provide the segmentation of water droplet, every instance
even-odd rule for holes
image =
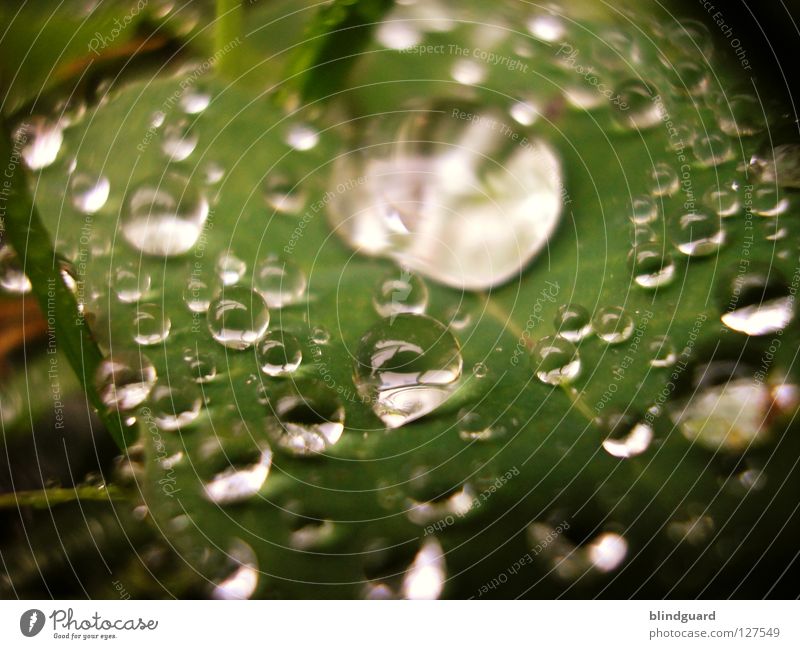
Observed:
[[[772,184],[784,188],[800,188],[800,144],[783,144],[774,147],[769,154],[763,157],[755,156],[750,160],[750,165],[759,181],[764,184]]]
[[[715,167],[732,159],[734,154],[733,145],[729,137],[723,134],[723,133],[711,132],[701,133],[696,139],[693,145],[693,152],[696,159],[701,166],[706,167]]]
[[[307,279],[305,274],[297,265],[290,261],[274,255],[269,255],[257,264],[253,276],[253,288],[260,293],[270,308],[280,308],[300,302],[304,298],[307,285]]]
[[[125,303],[134,303],[139,301],[147,292],[150,288],[151,284],[151,277],[141,266],[132,262],[128,262],[120,266],[114,271],[113,278],[113,287],[119,301]]]
[[[378,25],[375,36],[378,43],[388,49],[401,50],[412,47],[420,43],[422,39],[422,33],[411,22],[396,20],[382,22]]]
[[[532,351],[532,362],[534,371],[537,378],[544,383],[551,385],[560,385],[569,383],[579,376],[581,369],[581,364],[577,349],[571,342],[563,338],[547,336],[540,339]]]
[[[592,325],[595,332],[600,339],[609,344],[619,344],[629,340],[634,331],[635,325],[633,318],[621,307],[606,307],[598,310],[595,314],[592,320]]]
[[[220,182],[224,178],[225,170],[221,164],[215,161],[209,161],[203,165],[203,176],[205,184],[210,185],[214,185]]]
[[[210,305],[207,314],[207,322],[209,330],[214,340],[231,349],[244,350],[260,340],[266,333],[270,318],[268,307],[260,294],[246,287],[234,286],[223,288]]]
[[[453,65],[451,69],[451,75],[454,80],[464,85],[477,85],[482,83],[486,80],[487,71],[485,67],[479,62],[475,60],[462,58],[457,60]]]
[[[245,274],[247,267],[246,263],[233,253],[229,251],[221,254],[217,261],[216,266],[217,273],[221,281],[224,286],[230,286],[238,283]]]
[[[410,521],[418,525],[426,525],[435,521],[443,520],[449,517],[462,517],[469,513],[476,504],[476,496],[473,489],[469,485],[465,485],[456,490],[449,489],[447,493],[437,493],[435,499],[420,501],[413,498],[409,499],[409,507],[407,514]]]
[[[668,164],[661,162],[655,164],[651,172],[651,191],[654,196],[669,196],[675,194],[678,190],[680,186],[678,173]]]
[[[509,111],[510,116],[517,122],[524,126],[530,126],[540,118],[541,110],[535,103],[530,100],[523,101],[521,100],[513,103]]]
[[[70,184],[70,190],[72,203],[75,208],[85,214],[92,214],[98,211],[106,204],[110,191],[110,184],[107,178],[100,176],[96,176],[86,173],[76,173],[71,177]]]
[[[310,339],[314,344],[319,345],[325,345],[329,343],[331,337],[329,332],[325,328],[317,326],[312,329],[310,335]]]
[[[664,248],[664,244],[656,243],[647,243],[635,247],[629,254],[629,261],[632,265],[636,284],[643,288],[654,289],[670,283],[674,277],[676,268],[671,256]]]
[[[645,452],[649,447],[654,435],[652,427],[645,421],[638,421],[629,414],[614,413],[604,417],[601,423],[605,436],[602,445],[605,451],[616,458],[629,458],[638,456]]]
[[[563,21],[557,16],[544,14],[533,17],[528,21],[527,26],[530,33],[536,38],[546,42],[553,43],[563,39],[566,34],[566,28]]]
[[[160,384],[155,386],[150,395],[151,410],[154,421],[162,429],[168,431],[180,430],[193,422],[199,415],[203,402],[201,393],[194,383],[187,383],[180,386],[168,384]]]
[[[428,290],[424,280],[418,275],[404,270],[399,273],[395,272],[389,273],[380,280],[373,296],[373,304],[378,314],[384,317],[394,316],[400,313],[424,313],[428,302]]]
[[[148,358],[144,355],[124,352],[114,354],[100,363],[96,371],[95,384],[103,404],[109,408],[125,411],[130,410],[143,402],[148,396],[156,381],[156,370]]]
[[[786,212],[790,206],[790,202],[782,193],[777,186],[771,185],[760,185],[755,187],[750,198],[752,211],[759,216],[772,217],[778,216]]]
[[[446,575],[446,570],[443,550],[437,540],[431,537],[424,541],[421,548],[406,572],[403,581],[402,594],[405,599],[412,600],[431,600],[438,599],[443,591]]]
[[[429,317],[415,314],[400,314],[393,318],[380,321],[362,337],[357,351],[354,378],[360,394],[371,406],[376,415],[390,428],[396,428],[432,412],[448,399],[457,386],[462,370],[462,359],[458,343],[450,332],[439,322]]]
[[[580,305],[576,304],[567,304],[559,306],[554,321],[554,325],[556,329],[556,335],[569,341],[574,343],[584,339],[592,333],[591,317],[587,309]]]
[[[236,540],[229,551],[226,560],[226,576],[215,585],[211,593],[212,599],[223,600],[243,600],[251,598],[258,585],[259,575],[256,556],[252,549],[242,541]]]
[[[217,473],[213,477],[204,487],[204,497],[215,504],[224,505],[245,501],[259,493],[268,476],[272,462],[272,452],[268,445],[263,443],[259,446],[254,446],[246,452],[231,453],[230,451],[222,451],[221,458],[227,466]]]
[[[716,253],[724,243],[726,239],[725,231],[722,226],[722,222],[720,216],[701,213],[689,213],[671,221],[669,225],[674,245],[679,251],[688,256],[693,257],[708,256]]]
[[[623,127],[634,129],[646,129],[651,128],[661,123],[663,112],[662,103],[653,100],[659,94],[638,77],[624,81],[617,85],[614,90],[617,99],[611,103],[615,120]]]
[[[504,429],[491,417],[485,414],[473,410],[465,409],[458,413],[458,429],[459,437],[466,441],[489,441],[495,439],[503,433]]]
[[[266,202],[269,207],[279,213],[288,214],[294,214],[299,212],[305,203],[306,199],[306,194],[291,177],[278,172],[273,172],[268,177],[264,185],[264,197]]]
[[[633,223],[638,224],[646,224],[651,223],[657,220],[659,212],[657,203],[653,197],[648,195],[634,196],[631,200],[631,207],[630,218]]]
[[[32,170],[39,170],[47,167],[56,161],[61,150],[63,142],[63,129],[60,123],[51,121],[43,117],[35,116],[28,118],[14,130],[14,140],[27,166]]]
[[[766,128],[764,109],[759,100],[751,95],[736,95],[727,99],[718,114],[719,126],[724,133],[733,137],[743,137],[758,134]]]
[[[199,141],[199,137],[190,124],[188,120],[181,119],[164,126],[162,134],[161,146],[161,150],[170,161],[175,162],[179,162],[187,159],[194,151]]]
[[[752,336],[770,335],[783,330],[794,319],[794,299],[785,280],[778,270],[769,265],[754,263],[748,266],[747,272],[742,273],[735,269],[728,273],[721,283],[719,292],[719,301],[724,312],[720,319],[728,328]]]
[[[321,384],[315,383],[299,384],[288,386],[269,398],[269,402],[276,419],[269,419],[268,430],[279,447],[295,455],[304,456],[321,453],[337,443],[344,431],[345,412],[340,400],[335,392]]]
[[[154,345],[162,343],[169,334],[171,326],[171,320],[164,312],[160,304],[152,303],[145,303],[138,306],[133,322],[134,330],[134,341],[141,345]]]
[[[446,318],[448,322],[448,326],[457,331],[465,330],[472,322],[472,314],[462,305],[457,305],[447,309],[446,314]]]
[[[217,375],[217,368],[215,359],[212,354],[207,353],[194,350],[188,350],[184,357],[189,367],[190,373],[196,383],[203,384],[211,382]]]
[[[302,360],[302,348],[296,337],[287,332],[278,330],[268,332],[258,344],[257,350],[259,366],[264,373],[273,377],[286,376],[293,373],[299,367]]]
[[[0,249],[0,286],[5,292],[20,295],[29,293],[32,289],[32,285],[29,279],[22,269],[18,258],[15,252],[7,245],[3,245]]]
[[[185,113],[193,115],[203,112],[209,105],[211,101],[211,94],[197,88],[190,87],[182,93],[180,100],[180,107]]]
[[[335,193],[327,212],[334,230],[352,247],[367,254],[391,257],[401,266],[456,288],[483,289],[500,283],[515,275],[543,249],[559,222],[562,207],[560,162],[552,148],[544,141],[533,139],[505,115],[488,108],[468,107],[382,115],[379,128],[388,128],[390,135],[376,136],[375,129],[366,129],[368,142],[335,160],[332,182],[349,190]]]
[[[212,284],[200,275],[193,273],[190,277],[183,292],[183,298],[184,302],[190,311],[194,313],[203,313],[207,312],[214,295],[215,290]]]
[[[648,345],[648,350],[650,354],[650,366],[656,368],[665,368],[670,367],[675,364],[678,358],[676,350],[674,345],[669,337],[665,335],[661,335],[652,339]]]
[[[307,151],[312,149],[319,143],[319,131],[313,127],[307,124],[294,124],[288,130],[286,136],[286,141],[289,146],[298,151]]]
[[[592,566],[601,572],[611,572],[620,566],[626,557],[628,549],[628,543],[624,537],[616,533],[607,532],[598,535],[586,548],[587,557]]]
[[[146,254],[158,256],[173,256],[183,254],[191,250],[199,238],[209,212],[209,205],[204,195],[184,177],[174,172],[140,184],[130,193],[126,202],[126,208],[121,220],[121,226],[124,237],[134,248]]]
[[[474,377],[479,379],[484,378],[488,375],[489,370],[487,365],[483,362],[476,362],[472,369],[472,373]]]
[[[721,217],[733,216],[739,212],[741,208],[740,200],[737,192],[732,183],[728,185],[721,185],[712,187],[705,192],[703,199],[704,205],[712,210]]]

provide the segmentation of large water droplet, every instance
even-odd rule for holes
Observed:
[[[532,364],[536,377],[544,383],[551,385],[559,385],[569,383],[579,376],[581,369],[581,362],[576,348],[570,341],[563,338],[547,336],[540,339],[532,351]]]
[[[231,349],[244,350],[260,340],[266,333],[270,318],[268,307],[260,294],[246,287],[232,286],[224,288],[209,306],[207,314],[208,328],[214,340]]]
[[[396,113],[377,119],[364,144],[336,160],[332,179],[337,188],[328,211],[333,229],[353,247],[368,254],[392,257],[402,266],[454,287],[474,289],[490,287],[511,278],[543,249],[558,224],[561,212],[561,176],[559,160],[551,147],[542,140],[533,140],[518,124],[506,122],[506,115],[486,108],[437,106],[435,110]]]
[[[121,227],[125,239],[138,250],[146,254],[160,256],[172,256],[184,254],[193,248],[200,235],[209,212],[209,205],[204,195],[184,176],[174,173],[170,173],[162,177],[154,178],[139,185],[128,195],[124,212],[121,219]]]
[[[461,374],[463,361],[457,341],[444,325],[430,317],[414,314],[400,314],[394,317],[382,320],[361,338],[356,356],[354,379],[359,392],[380,419],[390,428],[396,428],[434,411],[454,392]]]
[[[101,399],[105,406],[124,411],[132,409],[142,403],[147,397],[152,389],[157,377],[155,368],[148,358],[141,354],[126,353],[114,354],[100,363],[96,371],[95,384]]]

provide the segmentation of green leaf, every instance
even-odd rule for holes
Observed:
[[[330,168],[344,143],[340,128],[322,128],[319,143],[304,152],[286,146],[289,128],[311,118],[303,113],[287,116],[263,98],[208,78],[196,82],[213,98],[208,108],[185,124],[199,139],[194,151],[184,162],[167,164],[160,144],[176,121],[182,79],[163,79],[127,88],[66,134],[64,158],[76,158],[76,170],[109,178],[109,201],[89,221],[61,199],[69,190],[69,177],[58,164],[40,174],[35,199],[53,232],[61,222],[92,223],[87,242],[61,230],[57,247],[92,250],[82,277],[96,332],[105,350],[146,354],[155,366],[162,391],[136,413],[146,454],[145,501],[153,521],[210,584],[205,594],[232,595],[223,584],[239,569],[256,575],[252,597],[342,597],[410,594],[402,585],[419,552],[445,555],[444,596],[681,596],[766,593],[789,546],[783,524],[796,531],[795,505],[785,486],[796,482],[797,430],[771,401],[756,413],[765,426],[753,447],[736,439],[715,445],[706,426],[696,440],[670,418],[671,410],[695,391],[694,376],[706,363],[739,364],[754,371],[766,357],[765,392],[798,384],[793,352],[800,341],[794,323],[774,336],[746,336],[724,327],[726,275],[746,254],[789,279],[795,274],[797,224],[787,217],[749,221],[740,214],[724,220],[726,244],[708,258],[690,258],[672,247],[674,223],[685,199],[679,192],[659,205],[668,218],[652,225],[675,261],[675,279],[652,291],[636,285],[629,262],[631,197],[649,192],[655,162],[677,162],[661,124],[640,131],[621,125],[608,106],[587,113],[566,107],[560,84],[576,80],[560,67],[549,44],[529,43],[550,64],[525,72],[494,66],[490,84],[503,90],[477,98],[501,106],[541,84],[543,115],[530,130],[558,150],[566,176],[564,218],[545,251],[513,280],[479,295],[428,282],[428,315],[446,324],[455,308],[471,316],[469,325],[451,331],[460,345],[469,385],[454,402],[393,430],[386,430],[354,385],[354,357],[362,336],[382,320],[372,305],[376,281],[396,268],[391,262],[356,254],[332,233],[326,215],[326,191],[335,191]],[[191,276],[213,277],[226,252],[245,263],[241,284],[250,284],[254,267],[270,255],[284,255],[308,277],[307,297],[299,304],[271,309],[270,329],[291,333],[300,341],[304,359],[295,376],[276,380],[261,373],[253,348],[238,352],[214,342],[203,315],[192,314],[183,300]],[[174,172],[183,175],[212,202],[203,234],[187,255],[168,258],[141,253],[124,240],[128,201],[141,184],[163,185]],[[555,335],[558,307],[576,302],[592,313],[620,306],[634,319],[634,333],[615,346],[590,335],[578,345],[583,373],[563,390],[535,378],[529,350],[540,337]],[[462,89],[442,83],[459,54],[410,62],[407,54],[396,52],[364,59],[359,79],[365,87],[381,78],[401,81],[377,92],[355,89],[347,104],[361,116],[403,105],[402,96],[425,96],[437,89],[443,101],[462,101]],[[297,457],[276,443],[275,403],[286,394],[342,404],[345,428],[340,440],[317,457]],[[639,456],[622,459],[604,451],[608,412],[628,413],[638,423],[666,395],[651,420],[655,438]],[[256,493],[240,502],[211,502],[208,483],[231,467],[256,466],[268,444],[273,454],[269,475]],[[108,277],[126,263],[152,280],[139,305],[119,302]],[[164,341],[137,346],[136,313],[142,309],[163,309],[171,323]],[[735,160],[711,168],[696,163],[687,150],[691,178],[698,200],[721,176],[743,180]],[[675,91],[669,105],[675,119],[696,128],[712,115]],[[305,198],[294,214],[283,214],[263,197],[276,180]],[[487,441],[463,439],[465,410],[489,421],[494,432]],[[651,345],[666,335],[682,358],[671,367],[653,367]],[[214,379],[195,384],[190,361],[199,353],[217,369]],[[179,430],[161,412],[170,403],[188,405]],[[740,425],[729,401],[718,400],[732,431]],[[667,86],[669,74],[647,59],[659,85]],[[788,231],[781,243],[767,237],[778,222]],[[743,161],[758,144],[753,138],[741,141]],[[151,127],[155,111],[166,112],[166,127]],[[207,182],[211,164],[225,173],[218,183]],[[762,576],[747,572],[758,559],[766,566]],[[739,544],[758,518],[759,532]],[[459,31],[436,39],[469,40]],[[198,398],[204,404],[195,418],[190,409]]]

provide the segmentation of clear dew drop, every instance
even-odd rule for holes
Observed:
[[[554,319],[554,324],[556,331],[556,335],[573,343],[581,341],[592,333],[591,316],[586,308],[578,304],[571,303],[559,306]]]
[[[652,223],[658,219],[659,211],[657,202],[651,195],[641,195],[632,197],[630,207],[630,220],[635,224],[645,224]]]
[[[259,447],[255,447],[246,453],[237,453],[230,456],[223,453],[226,467],[217,473],[204,485],[203,492],[206,499],[216,504],[226,505],[245,501],[257,495],[263,486],[269,474],[272,462],[272,452],[268,445],[262,443]]]
[[[595,569],[604,573],[614,571],[623,563],[628,552],[628,544],[626,539],[622,536],[618,534],[610,532],[600,534],[587,545],[586,550],[586,554],[591,566]]]
[[[734,137],[743,137],[758,134],[766,128],[764,109],[759,100],[751,95],[736,95],[728,98],[719,114],[718,123],[721,130],[727,135]]]
[[[680,216],[669,223],[673,243],[680,252],[690,257],[700,257],[712,255],[718,252],[726,240],[726,234],[719,216],[704,213],[694,212]]]
[[[417,274],[404,270],[389,273],[378,282],[372,300],[376,312],[383,317],[388,317],[403,313],[424,313],[428,303],[428,289],[423,279]]]
[[[152,303],[139,304],[134,316],[133,323],[134,334],[133,339],[137,344],[147,346],[160,344],[165,341],[169,334],[171,327],[171,321],[164,311],[160,304]]]
[[[486,68],[478,61],[472,59],[462,58],[456,61],[451,68],[451,77],[460,84],[467,85],[477,85],[482,83],[486,80],[487,72]]]
[[[462,109],[451,106],[386,115],[366,129],[364,146],[353,146],[348,154],[336,158],[331,183],[349,190],[335,192],[327,213],[333,230],[353,248],[367,254],[392,258],[401,266],[455,288],[484,289],[513,277],[544,248],[560,220],[562,207],[560,162],[554,150],[546,142],[534,139],[504,113],[489,108],[467,105]]]
[[[301,123],[290,126],[286,134],[286,143],[292,148],[298,151],[307,151],[312,149],[317,146],[320,138],[319,131],[315,128],[308,124]]]
[[[448,327],[457,331],[462,331],[471,325],[473,320],[472,315],[462,304],[447,308],[446,313],[446,319],[448,323]]]
[[[601,421],[601,426],[604,432],[604,438],[602,442],[603,449],[613,457],[622,458],[631,458],[642,454],[650,447],[654,434],[652,427],[646,421],[637,419],[627,413],[614,413],[604,417]]]
[[[258,362],[261,371],[270,376],[275,377],[288,376],[297,370],[302,360],[302,348],[297,338],[286,331],[276,330],[267,333],[258,344],[257,349]]]
[[[741,204],[735,184],[713,186],[706,191],[703,197],[703,204],[721,217],[728,217],[737,214],[741,208]]]
[[[794,298],[787,283],[779,271],[767,264],[751,263],[745,273],[738,272],[738,267],[730,270],[723,278],[718,293],[718,300],[723,310],[722,323],[730,329],[751,336],[771,335],[781,331],[794,320],[795,312]]]
[[[190,374],[195,382],[199,384],[209,383],[215,379],[218,373],[216,360],[212,354],[195,350],[188,349],[184,355],[184,359],[187,363]]]
[[[530,126],[538,120],[541,114],[541,109],[531,100],[521,100],[513,103],[509,110],[510,116],[518,123],[524,126]]]
[[[259,579],[258,563],[255,553],[249,545],[237,539],[232,545],[227,554],[225,571],[226,575],[215,584],[211,593],[212,598],[218,600],[246,600],[253,596],[258,585]]]
[[[473,365],[472,372],[473,376],[478,379],[484,378],[489,374],[489,369],[485,362],[478,362]]]
[[[667,163],[661,162],[655,164],[651,172],[651,191],[654,196],[670,196],[676,193],[680,187],[678,175],[674,168]]]
[[[199,136],[187,119],[181,119],[164,125],[161,135],[161,149],[164,155],[172,162],[178,162],[186,160],[195,150],[199,141]]]
[[[484,413],[468,409],[463,409],[458,414],[458,433],[460,438],[466,441],[478,441],[483,442],[495,439],[503,434],[504,428],[497,423],[494,418]]]
[[[95,385],[101,400],[106,407],[123,411],[131,410],[142,403],[150,393],[156,381],[157,377],[155,368],[149,359],[142,354],[125,352],[114,354],[100,363],[97,369],[95,377]]]
[[[557,337],[547,336],[540,339],[534,347],[531,353],[532,364],[535,375],[541,382],[551,385],[561,385],[570,383],[580,375],[581,369],[581,363],[577,348],[568,340]]]
[[[629,254],[629,262],[632,267],[636,284],[644,289],[653,289],[667,285],[673,280],[676,270],[674,262],[669,252],[664,249],[664,245],[656,242],[636,246]]]
[[[14,130],[14,140],[26,165],[34,171],[46,168],[56,161],[61,151],[63,143],[63,128],[59,122],[51,121],[43,117],[35,116],[28,118]]]
[[[150,290],[151,284],[151,277],[141,265],[130,262],[117,267],[113,272],[112,280],[111,284],[118,300],[123,303],[133,303],[137,302]]]
[[[280,308],[301,302],[305,296],[307,285],[307,278],[304,272],[293,262],[275,255],[269,255],[256,265],[253,274],[253,287],[264,299],[270,308]]]
[[[750,197],[751,201],[751,208],[754,213],[760,216],[769,217],[775,217],[787,212],[790,206],[790,201],[780,190],[777,186],[773,185],[763,184],[755,187]]]
[[[301,383],[285,387],[269,397],[269,406],[276,417],[268,419],[267,428],[277,446],[295,456],[308,456],[325,452],[339,441],[344,430],[345,414],[344,408],[337,394],[332,390],[319,383]]]
[[[7,245],[0,246],[0,287],[4,292],[17,295],[21,295],[29,293],[32,289],[32,285],[29,278],[23,271],[16,253]]]
[[[760,183],[775,185],[782,188],[800,188],[800,144],[782,144],[776,146],[764,157],[754,156],[749,163]]]
[[[210,305],[207,312],[207,321],[208,329],[215,341],[230,349],[241,350],[247,349],[260,340],[266,333],[270,318],[268,307],[260,294],[246,287],[232,286],[223,288]]]
[[[188,309],[193,313],[206,313],[215,294],[215,288],[211,281],[207,280],[200,274],[193,273],[189,278],[183,292],[183,300]]]
[[[153,389],[149,396],[151,414],[155,422],[162,430],[169,431],[179,430],[191,424],[199,416],[203,402],[202,395],[198,387],[193,383],[183,383],[179,386],[160,382]]]
[[[701,133],[694,142],[693,147],[694,156],[698,163],[703,167],[715,167],[733,159],[734,153],[733,144],[728,136],[722,133],[710,132]]]
[[[93,214],[100,210],[106,203],[110,192],[110,182],[105,176],[97,176],[81,172],[72,175],[69,182],[71,201],[74,207],[79,211],[85,214]]]
[[[216,185],[225,177],[225,168],[218,162],[212,160],[205,163],[202,168],[203,180],[206,185]]]
[[[599,309],[595,314],[592,320],[593,329],[598,337],[603,341],[609,344],[620,344],[629,340],[634,331],[635,325],[633,318],[621,307],[612,306]]]
[[[408,498],[408,505],[407,516],[410,521],[418,525],[426,525],[433,522],[443,520],[449,517],[464,517],[476,506],[476,495],[471,485],[467,484],[441,495],[433,500],[417,500],[413,498]]]
[[[563,20],[556,15],[542,14],[532,17],[527,23],[527,28],[531,35],[538,39],[549,43],[553,43],[563,39],[567,32],[566,26]]]
[[[311,329],[309,340],[316,345],[326,345],[330,342],[331,336],[329,331],[323,327],[316,326]]]
[[[394,21],[387,21],[380,23],[376,30],[376,39],[379,44],[388,49],[400,50],[415,46],[421,42],[423,36],[422,32],[418,30],[412,22],[396,20]]]
[[[624,128],[641,130],[651,128],[661,123],[663,111],[661,103],[653,100],[659,93],[642,80],[637,78],[633,78],[621,82],[615,87],[614,92],[617,99],[611,103],[615,120]]]
[[[216,265],[217,275],[224,286],[231,286],[241,281],[247,269],[247,263],[230,251],[221,254],[217,260]]]
[[[387,427],[396,428],[432,412],[444,403],[455,390],[462,372],[463,361],[458,343],[446,327],[432,318],[416,314],[401,314],[382,320],[361,337],[357,352],[354,373],[354,381],[360,394]]]
[[[431,537],[422,542],[422,546],[404,575],[401,592],[404,599],[411,600],[434,600],[439,598],[443,590],[446,577],[446,568],[444,554],[440,544],[435,538]]]
[[[280,172],[271,172],[264,183],[264,199],[268,207],[280,214],[296,214],[302,209],[306,201],[306,192],[289,176]]]
[[[198,88],[189,87],[182,94],[179,103],[184,113],[194,115],[201,113],[208,107],[211,101],[211,94]]]
[[[163,257],[182,255],[191,250],[197,242],[209,213],[209,204],[204,194],[185,177],[176,173],[169,173],[163,177],[158,177],[141,183],[129,193],[121,220],[121,228],[124,237],[134,248],[145,254]]]
[[[665,335],[660,335],[655,337],[648,343],[647,348],[650,355],[649,366],[656,368],[667,368],[672,366],[677,362],[678,356],[675,346],[670,337]]]

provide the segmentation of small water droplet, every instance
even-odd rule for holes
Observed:
[[[656,368],[665,368],[670,367],[675,364],[678,358],[676,350],[674,345],[669,337],[665,335],[660,335],[652,339],[648,345],[648,350],[650,354],[650,366]]]
[[[635,325],[633,318],[621,307],[612,306],[599,309],[595,314],[592,320],[592,325],[595,332],[600,339],[609,344],[619,344],[629,340],[634,331]]]
[[[245,543],[237,539],[232,545],[226,556],[225,577],[218,581],[211,592],[211,598],[218,600],[242,600],[249,599],[254,594],[258,584],[259,574],[256,556],[252,549]]]
[[[404,270],[399,273],[395,272],[389,273],[379,281],[373,296],[373,304],[378,314],[385,318],[402,313],[424,313],[428,302],[428,290],[424,280],[418,275]]]
[[[138,306],[133,320],[134,334],[133,338],[135,342],[141,345],[154,345],[162,343],[168,337],[171,327],[171,320],[164,312],[160,304],[153,303],[145,303]]]
[[[591,317],[587,309],[580,305],[572,303],[559,306],[554,321],[554,325],[556,329],[556,335],[569,341],[574,343],[584,339],[592,333]]]
[[[794,318],[794,299],[784,278],[778,270],[767,264],[751,263],[745,273],[738,272],[738,267],[730,271],[720,284],[719,301],[724,312],[720,319],[728,328],[751,336],[769,335],[783,330]]]
[[[110,184],[108,179],[102,176],[97,176],[80,172],[73,175],[70,180],[70,189],[72,204],[76,209],[85,214],[92,214],[98,211],[106,204],[110,191]]]
[[[61,152],[63,141],[63,129],[61,124],[38,116],[33,116],[28,118],[14,130],[14,140],[27,166],[32,170],[38,170],[46,168],[55,162]]]
[[[286,214],[294,214],[299,212],[302,208],[306,201],[306,192],[289,176],[279,172],[272,172],[267,178],[264,185],[264,199],[269,207],[279,213]]]
[[[654,289],[669,284],[674,278],[676,268],[671,256],[664,248],[664,244],[656,243],[646,243],[635,247],[629,254],[629,261],[632,265],[636,284],[643,288]]]
[[[165,125],[161,135],[161,149],[165,156],[172,162],[179,162],[187,159],[194,151],[199,141],[199,137],[187,119],[181,119]]]
[[[223,288],[210,305],[207,314],[207,322],[209,331],[215,340],[226,347],[237,350],[247,349],[260,340],[266,333],[270,318],[269,310],[262,296],[257,292],[243,286],[232,286]]]
[[[532,364],[536,377],[544,383],[551,385],[560,385],[570,383],[579,376],[581,369],[581,363],[577,349],[571,342],[563,338],[547,336],[540,339],[532,350]]]
[[[227,465],[224,469],[216,473],[210,481],[204,485],[204,497],[215,504],[224,505],[245,501],[258,494],[268,477],[272,462],[272,452],[268,445],[263,443],[244,452],[233,453],[225,449],[221,454],[220,461]]]
[[[103,404],[109,408],[125,411],[130,410],[143,402],[147,397],[152,389],[157,377],[155,368],[148,358],[142,354],[119,352],[103,360],[98,366],[95,377],[95,384]]]
[[[258,344],[257,351],[259,366],[264,373],[273,377],[286,376],[291,374],[300,366],[302,359],[302,348],[296,337],[285,331],[278,330],[268,332]]]
[[[645,421],[638,421],[632,416],[628,414],[613,413],[604,417],[601,422],[605,437],[602,443],[604,450],[614,457],[621,458],[629,458],[638,456],[645,452],[649,447],[654,435],[652,427]]]
[[[318,144],[320,135],[318,130],[307,124],[294,124],[288,130],[286,136],[286,141],[289,146],[298,151],[307,151],[312,149]]]
[[[651,172],[651,191],[654,196],[669,196],[675,194],[678,190],[680,186],[678,173],[667,163],[660,162],[655,164]]]
[[[184,357],[189,367],[190,373],[196,383],[203,384],[211,382],[217,375],[217,367],[215,358],[212,354],[195,350],[188,350]]]
[[[400,314],[393,318],[380,321],[361,338],[356,356],[354,379],[360,394],[371,406],[376,415],[390,428],[396,428],[432,412],[448,399],[457,386],[462,370],[462,359],[458,343],[453,336],[442,324],[430,317],[414,314]]]
[[[703,200],[703,204],[712,210],[721,217],[733,216],[739,212],[741,208],[741,204],[738,193],[732,184],[715,186],[708,189],[704,195]]]
[[[188,87],[182,94],[180,100],[180,106],[183,111],[188,114],[195,115],[204,111],[209,105],[211,101],[211,94],[198,88]]]
[[[443,590],[446,576],[446,570],[443,550],[437,540],[431,537],[424,541],[421,548],[406,572],[404,576],[402,587],[402,594],[405,599],[412,600],[434,600],[439,598]]]
[[[769,217],[773,217],[778,216],[788,211],[790,204],[789,199],[785,197],[778,187],[774,185],[758,185],[754,189],[750,197],[751,208],[754,213],[760,216]]]
[[[16,253],[7,245],[3,245],[0,249],[0,287],[7,293],[21,295],[29,293],[32,289],[32,285],[29,278],[23,271]]]
[[[598,535],[586,548],[587,557],[592,566],[601,572],[610,572],[618,568],[622,563],[627,555],[628,549],[628,543],[624,537],[616,533],[606,532]]]
[[[232,252],[228,251],[221,254],[218,259],[216,265],[216,271],[221,281],[224,286],[230,286],[238,283],[245,274],[247,267],[246,263]]]
[[[622,127],[639,130],[651,128],[661,123],[663,114],[663,107],[660,102],[654,101],[654,97],[658,96],[658,92],[642,80],[638,78],[633,78],[621,82],[614,88],[615,100],[611,102],[614,118]]]
[[[155,386],[149,397],[153,419],[160,428],[167,431],[179,430],[191,424],[199,415],[203,402],[201,393],[194,383],[188,383],[178,386],[164,383]]]
[[[269,398],[269,404],[276,418],[268,421],[268,430],[279,447],[297,456],[305,456],[322,453],[339,441],[344,430],[345,412],[337,394],[332,390],[319,383],[301,383],[279,390]]]
[[[459,412],[458,417],[458,429],[459,437],[466,441],[489,441],[497,438],[504,432],[504,428],[500,426],[494,419],[486,414],[472,410],[464,409]]]
[[[192,273],[183,292],[183,298],[184,302],[190,311],[194,313],[206,313],[208,310],[215,293],[215,289],[211,282],[207,280],[199,274]]]
[[[451,75],[454,80],[464,85],[477,85],[482,83],[486,80],[487,70],[479,61],[463,58],[457,60],[453,65],[451,69]]]
[[[734,152],[733,145],[729,137],[722,133],[710,131],[699,134],[693,145],[693,151],[695,158],[700,165],[704,167],[715,167],[732,159]]]
[[[655,199],[649,195],[634,196],[631,200],[631,207],[630,218],[633,223],[638,224],[646,224],[651,223],[657,220],[659,214],[658,205]]]
[[[317,326],[311,329],[310,338],[311,342],[317,345],[327,345],[330,341],[330,333],[323,327]]]
[[[300,302],[304,298],[307,285],[307,279],[305,274],[297,265],[290,261],[274,255],[269,255],[257,264],[253,276],[253,288],[260,293],[270,308],[280,308]]]
[[[700,257],[714,254],[719,250],[726,240],[726,235],[720,216],[701,213],[688,213],[670,222],[670,228],[674,245],[682,253],[691,257]]]
[[[151,277],[142,266],[132,262],[128,262],[120,266],[114,271],[112,285],[118,300],[124,303],[134,303],[139,301],[148,291],[151,285]]]

